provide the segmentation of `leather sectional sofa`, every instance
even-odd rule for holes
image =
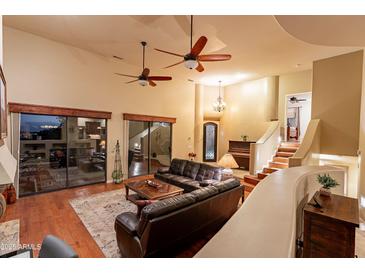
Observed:
[[[159,179],[166,182],[177,186],[183,188],[186,192],[190,192],[194,190],[199,189],[210,184],[213,184],[222,180],[222,168],[209,165],[201,163],[179,159],[173,159],[171,163],[170,167],[163,168],[159,168],[156,174],[155,173],[155,178]]]
[[[216,232],[235,212],[242,194],[242,187],[238,180],[232,178],[221,182],[217,182],[212,185],[204,187],[189,183],[186,189],[190,189],[191,185],[198,188],[188,193],[158,201],[143,208],[139,218],[136,214],[129,212],[123,213],[116,217],[115,226],[118,246],[121,252],[122,257],[167,257],[174,256],[174,251],[181,243],[185,243],[197,237],[204,237],[209,233]]]

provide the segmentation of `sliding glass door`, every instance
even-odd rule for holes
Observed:
[[[138,121],[129,121],[129,136],[128,159],[128,177],[133,177],[155,173],[159,167],[170,165],[171,157],[171,153],[172,133],[171,135],[172,128],[171,123]]]
[[[67,144],[66,117],[61,116],[21,114],[20,135],[19,175],[19,192],[20,196],[41,192],[50,191],[65,188],[67,184]]]
[[[106,181],[106,119],[92,119],[88,118],[30,114],[20,114],[20,136],[19,175],[19,195],[21,196],[71,187]]]
[[[171,124],[169,123],[155,122],[151,122],[150,133],[150,147],[149,154],[150,166],[149,164],[150,169],[149,173],[155,173],[159,167],[164,166],[169,166],[171,161]]]
[[[69,117],[67,123],[68,141],[67,145],[68,149],[68,182],[70,186],[76,186],[105,181],[106,145],[106,119],[97,119],[77,117]]]

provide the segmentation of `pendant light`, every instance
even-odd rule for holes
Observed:
[[[222,97],[221,96],[221,81],[219,81],[219,95],[217,99],[213,104],[213,107],[214,111],[218,112],[222,112],[224,111],[226,107],[226,103],[224,102]]]

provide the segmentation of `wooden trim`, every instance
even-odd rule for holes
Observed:
[[[111,119],[112,112],[89,110],[73,108],[68,108],[52,106],[26,104],[9,102],[9,111],[15,113],[23,113],[38,114],[55,115],[68,116],[83,117],[90,118],[107,119]]]
[[[156,122],[177,123],[176,122],[176,118],[171,117],[153,116],[149,115],[133,114],[127,113],[123,113],[123,120],[137,121]]]

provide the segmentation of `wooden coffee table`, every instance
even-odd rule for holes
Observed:
[[[144,199],[151,200],[160,200],[179,195],[183,193],[184,189],[164,182],[160,180],[154,178],[150,180],[160,184],[160,187],[156,188],[156,187],[149,186],[145,180],[144,181],[132,182],[128,183],[125,185],[126,193],[126,199],[128,200],[132,200],[134,199],[129,199],[129,189],[137,193],[137,195]]]

